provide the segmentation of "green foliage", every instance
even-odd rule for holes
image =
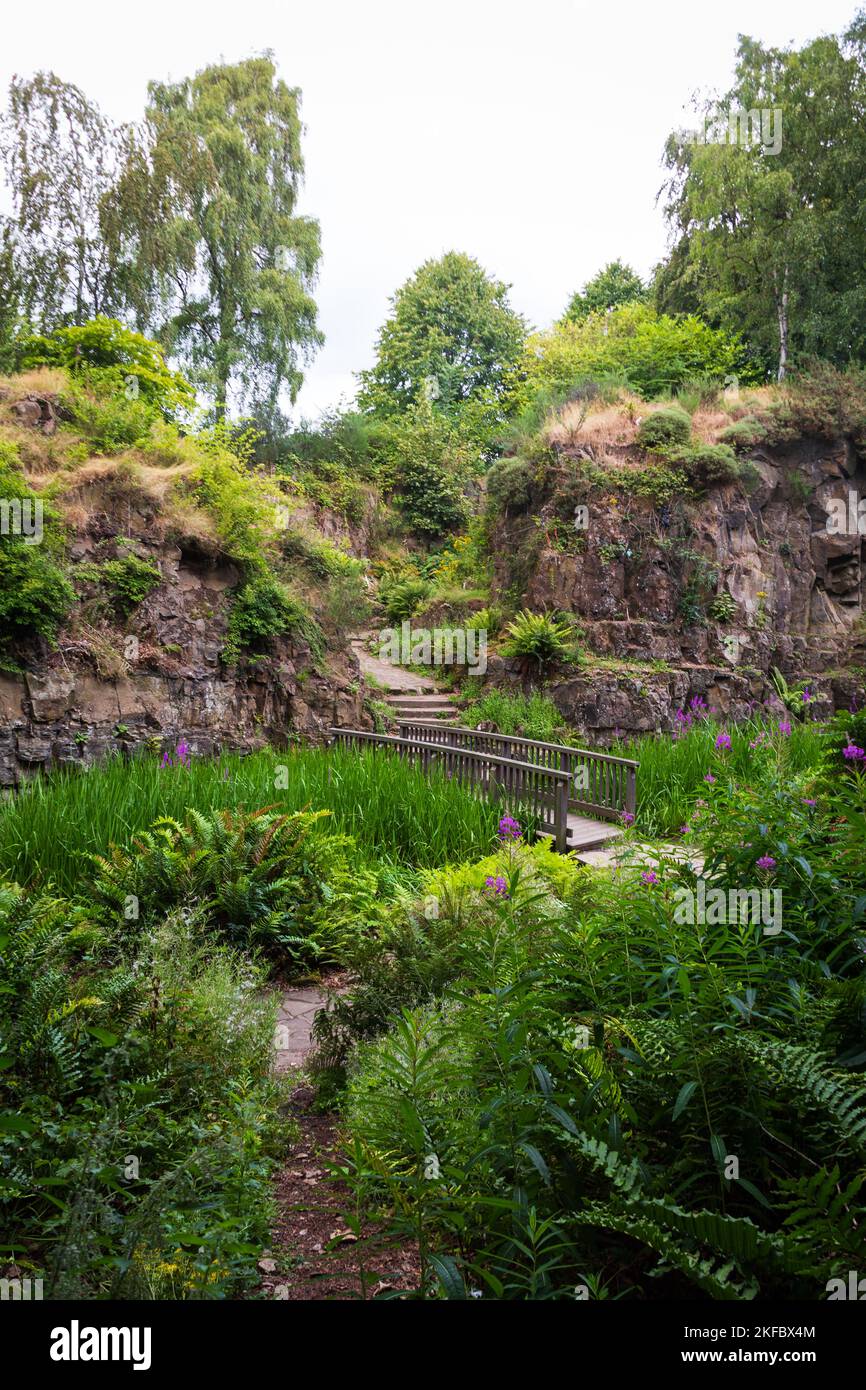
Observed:
[[[76,431],[87,441],[88,451],[96,454],[109,455],[120,453],[144,440],[159,414],[145,398],[127,397],[123,388],[109,378],[101,380],[96,376],[83,374],[69,382],[62,394],[63,403],[72,415]]]
[[[462,526],[466,518],[467,510],[462,486],[481,465],[478,456],[444,415],[435,412],[428,403],[422,401],[404,415],[388,421],[380,427],[375,448],[384,468],[384,478],[412,530],[423,538],[437,538]]]
[[[741,474],[740,465],[732,448],[724,443],[715,445],[700,445],[674,449],[671,453],[672,459],[683,467],[691,483],[698,487],[723,486],[738,480]]]
[[[389,581],[385,580],[380,584],[379,595],[386,617],[390,623],[398,623],[411,618],[429,596],[431,592],[431,585],[425,579],[410,576]]]
[[[253,1281],[256,1251],[267,1239],[273,1213],[269,1185],[286,1127],[276,1119],[277,1093],[269,1074],[276,1005],[261,993],[262,971],[248,959],[201,940],[180,915],[153,921],[148,934],[130,932],[121,909],[100,915],[94,903],[70,901],[0,883],[0,1047],[4,1063],[0,1081],[0,1180],[7,1257],[22,1260],[45,1280],[46,1296],[85,1298],[223,1298]],[[129,1153],[141,1166],[127,1170]]]
[[[0,646],[4,649],[35,633],[51,642],[75,599],[75,593],[64,572],[56,562],[63,547],[57,532],[57,515],[54,509],[27,486],[17,466],[17,452],[11,444],[0,440],[0,496],[4,504],[6,534],[0,535]],[[20,510],[20,531],[15,511]],[[42,508],[41,523],[37,509]]]
[[[82,324],[95,315],[120,312],[123,303],[122,272],[118,257],[106,254],[105,199],[112,188],[121,136],[79,88],[44,70],[30,78],[14,77],[10,83],[7,108],[0,118],[0,151],[11,196],[11,215],[4,240],[11,264],[14,314],[22,329],[34,321],[47,329],[70,322]]]
[[[488,501],[495,510],[513,514],[526,511],[533,503],[534,493],[538,486],[538,470],[536,466],[522,459],[505,458],[493,465],[487,476],[487,485],[486,489]]]
[[[559,711],[549,698],[536,692],[528,696],[499,690],[489,690],[472,703],[465,717],[475,726],[492,724],[496,732],[549,742],[568,742],[568,727]]]
[[[575,383],[590,377],[598,382],[616,377],[649,401],[671,392],[698,375],[722,380],[733,373],[743,382],[755,379],[745,360],[745,349],[736,334],[712,328],[694,315],[660,315],[647,304],[635,303],[620,306],[611,313],[594,313],[579,323],[565,322],[545,333],[533,334],[527,341],[511,403],[519,411],[541,390],[566,394]]]
[[[645,300],[648,292],[640,278],[631,267],[618,260],[609,263],[584,285],[583,290],[573,295],[564,316],[565,321],[581,322],[594,312],[604,312],[608,309],[622,304]]]
[[[375,366],[361,375],[360,408],[388,416],[425,400],[448,415],[466,413],[467,433],[481,439],[501,417],[500,403],[507,386],[507,377],[521,349],[526,330],[523,320],[508,304],[508,286],[488,277],[480,265],[470,257],[451,251],[439,259],[425,262],[394,296],[392,314],[380,330]]]
[[[736,601],[726,589],[714,598],[709,608],[709,614],[716,621],[724,624],[732,621],[737,614],[738,608]]]
[[[375,916],[376,878],[351,862],[354,845],[350,838],[318,833],[318,822],[329,814],[325,811],[281,815],[267,811],[236,815],[229,811],[209,816],[191,810],[186,826],[166,818],[140,834],[129,851],[117,848],[97,858],[92,894],[104,911],[121,917],[126,902],[136,900],[139,920],[145,927],[188,903],[200,903],[199,925],[231,944],[264,950],[282,967],[301,967],[341,958],[346,936],[363,931]]]
[[[169,417],[176,410],[194,405],[194,394],[181,375],[167,368],[162,348],[156,343],[126,327],[119,320],[98,316],[78,326],[60,328],[47,335],[32,335],[19,338],[16,343],[17,369],[22,371],[41,366],[57,367],[69,371],[75,381],[79,377],[99,390],[103,398],[113,393],[130,402],[141,400]]]
[[[283,815],[312,807],[333,812],[323,829],[355,838],[363,866],[432,866],[485,853],[495,839],[497,808],[474,798],[465,787],[434,772],[430,776],[376,750],[269,749],[247,756],[226,753],[217,761],[192,755],[187,767],[163,767],[154,750],[140,746],[129,763],[117,758],[88,770],[29,778],[12,799],[0,802],[0,869],[24,884],[49,880],[65,892],[81,889],[85,856],[102,853],[110,843],[128,849],[141,829],[164,817],[184,824],[191,808],[209,815],[221,810],[273,808]]]
[[[242,398],[272,408],[284,387],[294,401],[302,380],[301,359],[322,341],[311,292],[321,254],[318,222],[297,213],[297,198],[303,171],[299,93],[277,77],[274,63],[267,55],[232,64],[215,64],[175,84],[150,83],[145,120],[128,136],[122,168],[107,211],[109,245],[125,265],[127,290],[138,317],[153,324],[168,353],[183,360],[191,379],[214,397],[218,416],[224,412],[231,388]]]
[[[863,139],[866,68],[862,15],[843,37],[822,36],[800,48],[766,47],[754,39],[740,35],[733,86],[720,100],[706,100],[695,123],[710,130],[705,141],[682,129],[669,137],[664,155],[669,171],[666,211],[677,246],[660,275],[659,300],[671,309],[687,308],[745,335],[761,365],[782,379],[791,362],[813,353],[843,366],[850,360],[864,362],[863,299],[864,237],[855,210],[864,175]],[[819,113],[811,110],[815,91],[823,94]],[[747,116],[765,113],[759,131]]]
[[[651,450],[666,451],[676,445],[684,445],[689,442],[691,435],[691,417],[679,407],[670,407],[653,412],[641,420],[637,433],[637,441],[641,446]]]
[[[307,643],[315,655],[320,658],[322,654],[322,642],[321,631],[301,601],[293,595],[284,583],[267,572],[255,575],[239,588],[233,598],[222,659],[229,665],[236,664],[242,653],[259,651],[275,637],[289,636]]]
[[[748,882],[744,865],[770,846],[783,865],[785,925],[777,936],[765,936],[758,921],[690,922],[676,905],[696,885],[692,870],[662,855],[652,883],[641,879],[641,863],[610,872],[585,870],[542,885],[519,847],[479,864],[424,877],[439,913],[425,923],[419,914],[359,962],[360,997],[321,1025],[322,1061],[344,1067],[348,1082],[345,1110],[354,1160],[348,1180],[369,1201],[392,1208],[391,1233],[415,1236],[423,1262],[420,1296],[465,1297],[468,1284],[493,1299],[573,1298],[575,1283],[598,1288],[600,1268],[618,1294],[658,1298],[824,1298],[827,1279],[847,1270],[861,1216],[866,1089],[839,1055],[859,1036],[865,982],[852,948],[863,868],[837,869],[838,854],[796,796],[736,797],[730,827],[731,788],[713,796],[706,877],[723,888]],[[490,894],[481,875],[500,874],[506,893]],[[798,897],[787,872],[799,871],[806,898]]]
[[[123,619],[161,583],[162,577],[159,567],[151,561],[143,560],[133,554],[124,554],[120,558],[89,565],[78,565],[76,572],[76,580],[96,582],[106,593],[116,613]]]
[[[507,639],[502,648],[503,655],[527,660],[543,670],[552,663],[571,660],[574,656],[574,631],[571,623],[546,614],[534,614],[528,610],[523,610],[506,626]]]
[[[719,442],[730,446],[736,450],[750,450],[758,447],[768,439],[768,429],[759,420],[751,416],[746,416],[725,428],[719,436]]]

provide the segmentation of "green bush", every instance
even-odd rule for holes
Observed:
[[[101,391],[105,397],[119,396],[131,404],[141,400],[167,416],[179,408],[189,408],[195,405],[194,391],[182,376],[167,367],[162,349],[158,344],[127,328],[117,320],[100,316],[82,325],[56,329],[49,335],[27,335],[17,342],[17,369],[22,371],[45,365],[63,368]]]
[[[482,462],[477,447],[461,435],[459,427],[422,400],[404,415],[379,422],[371,447],[382,468],[384,485],[392,491],[396,502],[414,533],[426,538],[437,538],[461,526],[466,519],[467,508],[463,493],[464,482],[481,470]]]
[[[56,532],[57,515],[51,506],[27,486],[17,466],[17,449],[6,441],[0,441],[0,498],[4,505],[7,533],[0,535],[0,649],[5,650],[12,644],[33,633],[52,641],[75,599],[75,592],[56,561],[62,548]],[[16,508],[19,503],[22,509],[20,534],[16,532]],[[41,508],[42,538],[37,540],[38,504]]]
[[[648,401],[675,391],[694,378],[721,380],[734,373],[743,384],[758,379],[738,335],[710,327],[695,315],[660,315],[649,304],[625,304],[608,313],[593,313],[578,323],[565,322],[548,331],[531,335],[527,340],[511,404],[516,414],[526,407],[538,391],[565,393],[576,383],[591,378],[601,383],[617,376]]]
[[[199,905],[198,924],[231,944],[265,951],[282,967],[300,967],[342,959],[346,936],[363,932],[376,914],[376,877],[358,865],[352,838],[320,833],[320,822],[330,814],[324,810],[283,815],[267,810],[247,814],[224,811],[210,816],[192,810],[186,826],[166,818],[138,835],[132,850],[113,849],[108,855],[97,856],[93,895],[98,910],[122,920],[124,903],[134,899],[137,905],[136,932],[160,920],[167,912],[193,902]]]
[[[702,445],[689,448],[680,448],[673,451],[672,456],[684,469],[690,481],[695,485],[705,487],[726,485],[740,479],[741,469],[733,450],[729,445],[719,444],[717,445]]]
[[[528,510],[532,503],[537,470],[532,464],[522,459],[503,459],[495,464],[487,474],[486,487],[488,501],[497,511],[519,513]]]
[[[259,573],[242,585],[233,598],[222,656],[227,665],[236,663],[243,652],[256,652],[267,646],[274,637],[289,636],[299,638],[307,643],[316,657],[322,658],[322,632],[304,606],[282,582],[269,573]]]
[[[130,399],[114,383],[89,377],[82,376],[72,380],[63,394],[64,403],[72,414],[76,430],[84,436],[94,453],[105,455],[117,454],[134,445],[146,436],[159,415],[155,408],[146,398]]]
[[[419,577],[396,578],[390,582],[384,581],[380,584],[379,595],[386,617],[390,623],[398,623],[411,618],[433,591],[429,582]]]
[[[734,450],[743,451],[758,447],[768,441],[769,433],[766,427],[756,417],[748,416],[736,421],[721,432],[718,442],[731,446]]]
[[[691,418],[687,413],[678,407],[673,406],[653,412],[642,420],[638,428],[636,437],[638,444],[647,449],[658,451],[667,451],[675,446],[687,444],[691,436]]]
[[[503,654],[509,657],[521,658],[537,665],[542,668],[552,663],[574,659],[574,630],[572,624],[545,614],[535,614],[525,609],[506,628],[507,640],[502,647]]]
[[[126,554],[119,558],[90,565],[80,565],[76,572],[76,579],[95,582],[106,592],[115,611],[123,619],[154,590],[162,581],[161,571],[155,563],[140,558],[132,554]]]

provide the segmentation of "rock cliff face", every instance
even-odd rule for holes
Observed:
[[[227,627],[229,593],[240,577],[232,566],[136,535],[136,552],[159,566],[163,581],[136,609],[122,629],[79,625],[61,633],[55,649],[35,644],[23,676],[0,675],[0,785],[13,785],[30,772],[56,764],[88,764],[114,752],[169,750],[183,737],[199,755],[223,749],[250,751],[267,743],[283,745],[296,734],[319,740],[331,724],[371,725],[363,708],[357,659],[351,651],[331,651],[319,662],[304,643],[275,638],[270,655],[228,669],[219,658]],[[88,561],[97,541],[87,534],[73,544],[73,558]],[[135,518],[125,517],[124,535],[135,535]]]
[[[586,651],[621,667],[615,674],[600,668],[574,678],[553,680],[549,693],[575,727],[600,736],[675,727],[676,712],[697,695],[736,719],[770,696],[769,670],[776,665],[790,680],[812,679],[817,709],[846,708],[862,685],[866,654],[863,614],[866,579],[866,519],[858,520],[858,502],[866,496],[866,468],[847,440],[808,439],[751,457],[750,483],[711,488],[700,499],[659,501],[626,490],[599,486],[597,469],[586,482],[580,459],[559,458],[554,483],[532,498],[532,514],[505,515],[497,535],[495,573],[498,591],[522,589],[526,606],[536,611],[556,608],[573,613],[581,624]],[[510,681],[518,673],[513,664],[494,659],[490,665],[491,680]],[[663,663],[672,669],[628,673],[630,663]],[[586,529],[575,526],[575,506],[589,508]]]

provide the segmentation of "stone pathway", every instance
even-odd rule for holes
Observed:
[[[320,987],[312,986],[304,988],[292,988],[282,996],[275,1033],[275,1053],[274,1070],[279,1073],[302,1067],[312,1047],[312,1025],[316,1012],[325,1004],[326,994]]]

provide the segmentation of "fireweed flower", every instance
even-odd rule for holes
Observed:
[[[508,897],[507,883],[504,877],[498,875],[496,876],[487,876],[485,882],[485,891],[495,896]]]
[[[173,761],[170,753],[166,752],[163,755],[161,762],[161,766],[164,768],[173,766]]]
[[[178,742],[176,749],[176,754],[181,765],[188,766],[190,761],[190,756],[191,750],[189,745],[183,739]]]
[[[853,761],[862,761],[866,760],[866,751],[852,743],[843,748],[843,756],[846,760]]]
[[[789,721],[780,721],[778,725],[779,733],[785,736],[789,736],[791,733],[791,725]]]
[[[498,832],[499,839],[504,842],[512,842],[521,840],[522,836],[522,831],[519,823],[511,817],[506,815],[501,818],[499,823]]]
[[[655,872],[651,870],[646,870],[641,875],[641,882],[648,886],[652,886],[658,882],[658,878]]]
[[[770,871],[775,868],[777,862],[772,856],[764,855],[756,861],[756,868]]]
[[[715,742],[715,747],[720,750],[729,750],[731,747],[731,738],[729,734],[725,733],[720,733]]]

